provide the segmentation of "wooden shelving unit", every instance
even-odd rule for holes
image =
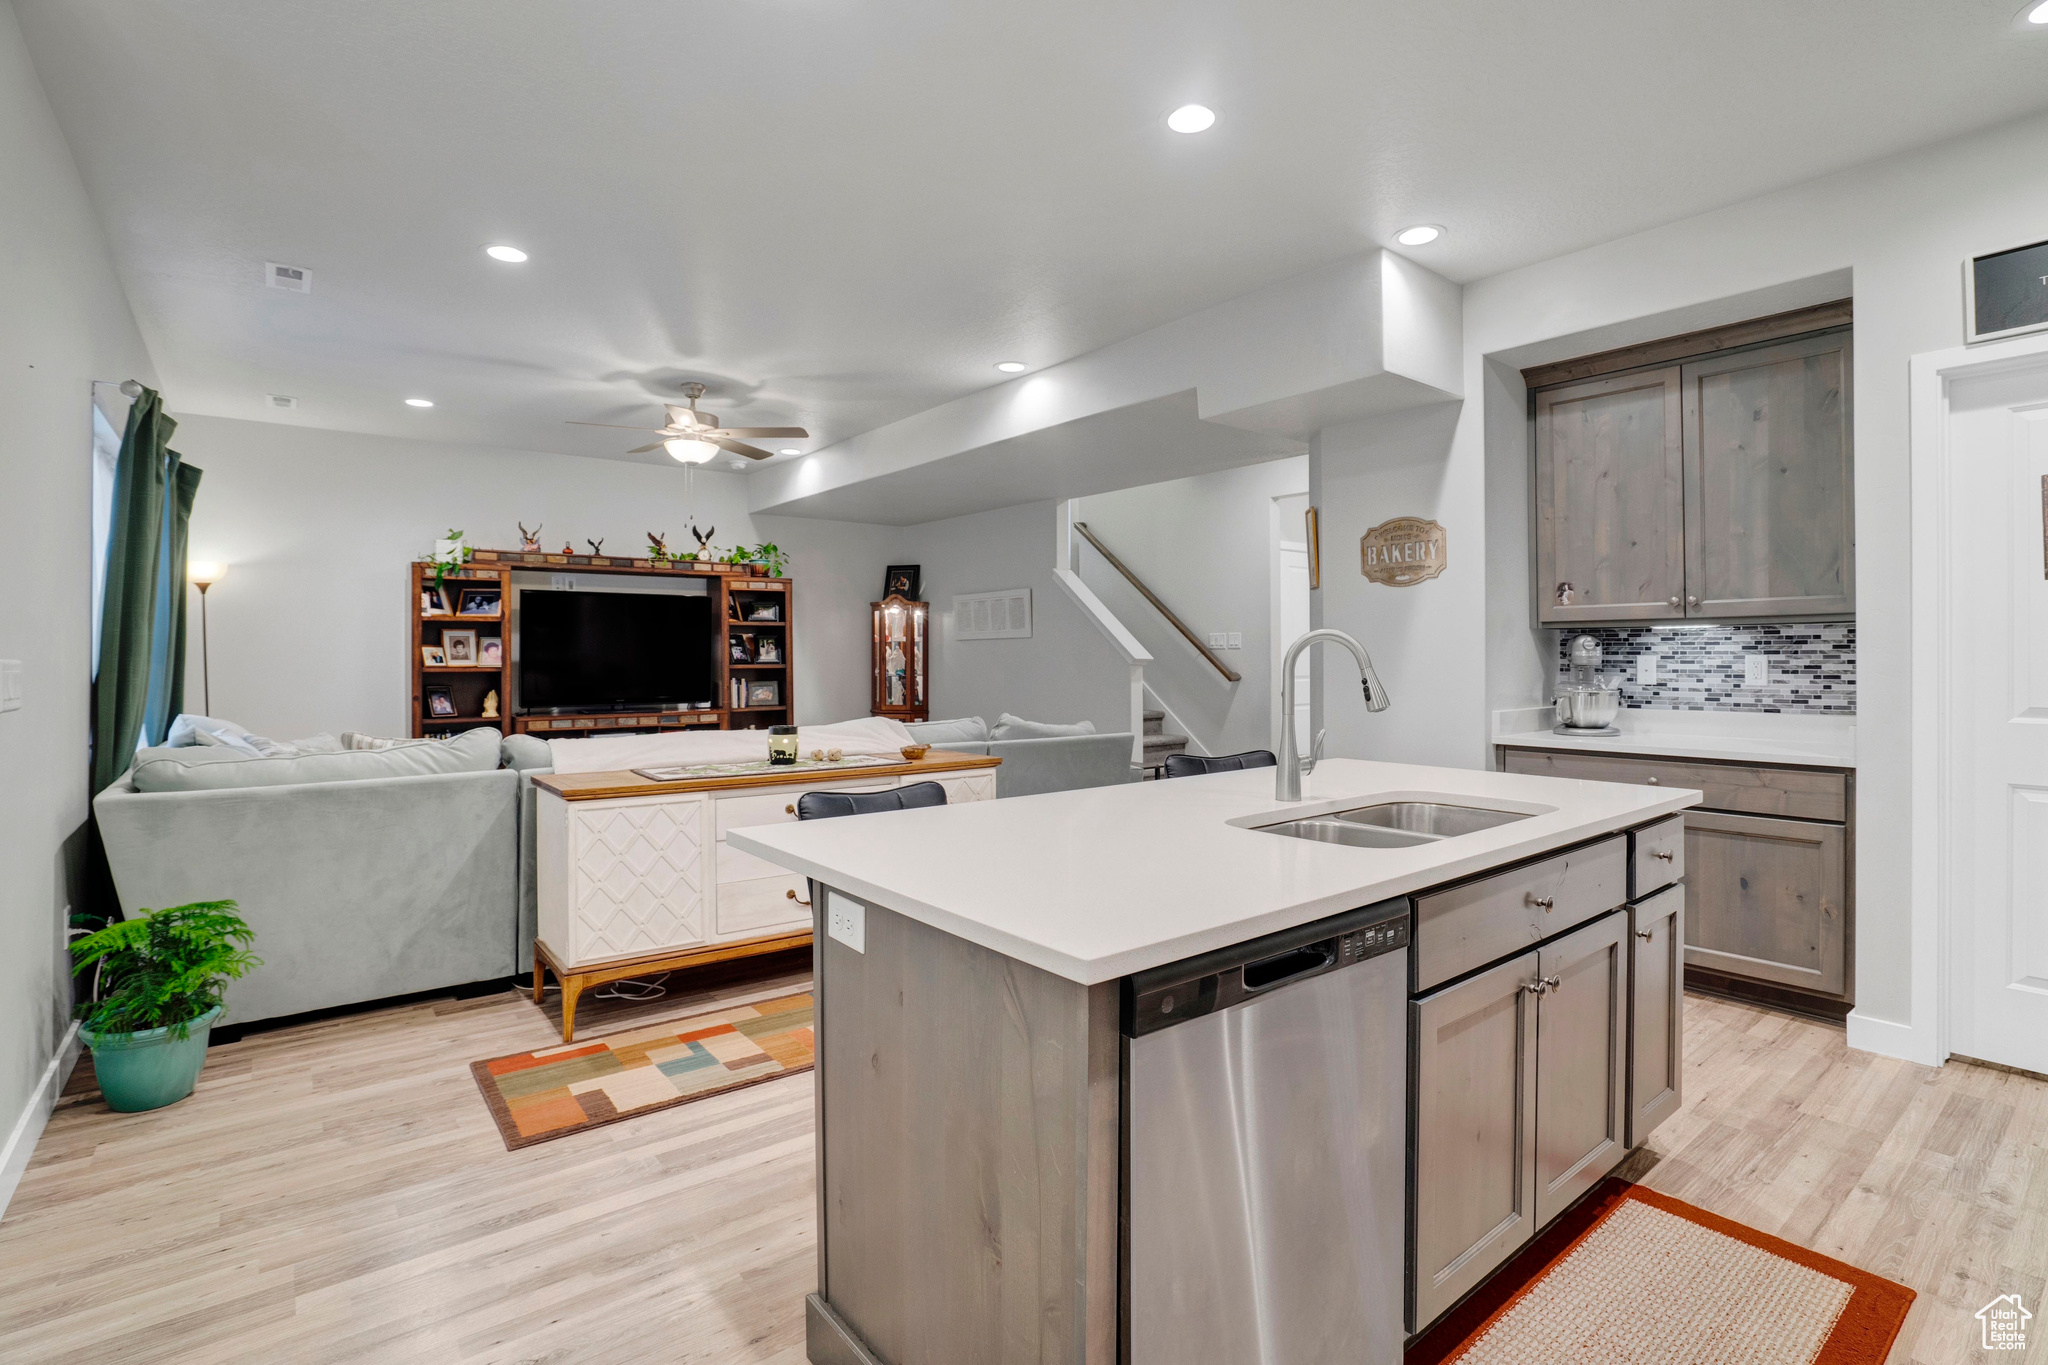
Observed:
[[[788,579],[745,578],[726,583],[723,699],[732,718],[727,728],[758,728],[787,723],[793,714],[792,625],[794,587]],[[773,686],[775,699],[772,704],[754,704],[756,700],[734,690]],[[765,662],[757,656],[771,648],[777,657]],[[741,658],[738,651],[743,649],[749,657]]]
[[[410,565],[408,610],[412,623],[407,669],[411,684],[412,735],[442,737],[485,724],[506,731],[565,738],[608,733],[644,733],[691,728],[760,728],[786,722],[793,713],[793,584],[790,579],[759,577],[751,566],[697,561],[657,561],[627,557],[478,550],[463,568],[445,573],[444,588],[448,607],[457,607],[463,587],[497,589],[500,613],[493,617],[422,613],[422,593],[434,585],[435,567],[430,561]],[[512,574],[517,569],[707,580],[717,635],[706,643],[716,660],[715,705],[710,709],[564,715],[525,715],[515,711],[509,623],[513,597]],[[487,636],[501,640],[498,666],[428,667],[422,660],[422,645],[440,645],[447,629],[476,629],[480,642]],[[740,635],[760,636],[772,633],[779,662],[735,662],[731,645]],[[733,707],[734,679],[776,683],[776,705]],[[427,688],[447,687],[457,709],[454,717],[434,717],[428,711]],[[773,605],[776,620],[745,620],[758,603]],[[492,689],[498,693],[498,717],[482,716],[483,699]]]

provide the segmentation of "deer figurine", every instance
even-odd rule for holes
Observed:
[[[716,530],[715,525],[707,531],[699,531],[692,522],[690,530],[699,547],[694,558],[708,561],[714,558],[709,547]]]
[[[522,551],[526,553],[540,553],[542,549],[539,539],[539,532],[544,524],[538,524],[530,531],[524,526],[523,522],[518,522],[518,526],[522,539]]]

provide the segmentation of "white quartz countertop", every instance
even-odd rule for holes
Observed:
[[[1494,712],[1492,742],[1497,745],[1554,750],[1851,769],[1856,767],[1856,722],[1854,716],[1745,712],[1689,712],[1623,709],[1616,718],[1617,736],[1562,736],[1553,733],[1554,709],[1546,706]]]
[[[1698,800],[1696,791],[1333,758],[1304,780],[1304,801],[1277,803],[1272,768],[860,816],[730,830],[728,844],[950,933],[1077,982],[1094,984],[1464,877],[1674,812]],[[1427,799],[1527,812],[1530,818],[1434,843],[1395,849],[1364,849],[1277,836],[1249,827],[1385,801]]]

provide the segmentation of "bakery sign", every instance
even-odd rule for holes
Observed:
[[[1445,529],[1436,521],[1415,517],[1397,517],[1373,527],[1361,538],[1362,573],[1369,581],[1390,586],[1411,586],[1439,576],[1446,568],[1447,546]]]

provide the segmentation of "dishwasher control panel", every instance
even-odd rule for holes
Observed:
[[[1127,977],[1122,986],[1122,1030],[1128,1037],[1138,1037],[1236,1005],[1297,982],[1408,948],[1410,941],[1409,902],[1404,898],[1367,907],[1242,944],[1189,958]]]

